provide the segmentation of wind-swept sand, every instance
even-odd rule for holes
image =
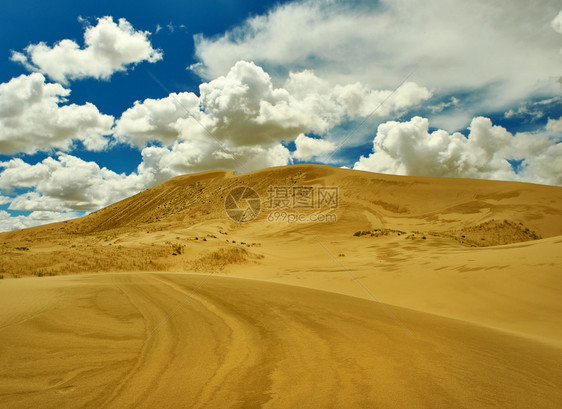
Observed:
[[[556,347],[462,322],[391,306],[387,307],[405,329],[374,302],[316,290],[250,280],[213,277],[186,301],[187,296],[205,277],[191,274],[131,274],[125,273],[51,278],[43,280],[22,279],[0,286],[0,346],[0,406],[13,408],[36,407],[319,407],[511,407],[559,407],[562,397],[562,351]],[[24,296],[29,287],[39,284],[44,295],[56,296],[57,302],[48,299],[20,298],[19,321],[12,321],[5,307],[12,304],[7,294]]]
[[[259,171],[241,175],[223,170],[179,177],[81,219],[0,235],[0,355],[0,407],[264,407],[279,408],[462,407],[559,408],[562,397],[562,187],[488,181],[388,176],[319,166],[300,165]],[[337,215],[337,223],[291,223],[269,220],[266,207],[255,221],[241,225],[226,218],[223,197],[235,186],[252,186],[265,201],[269,185],[339,187],[339,207],[322,212]]]

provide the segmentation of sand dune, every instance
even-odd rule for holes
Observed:
[[[44,407],[355,407],[557,407],[562,398],[561,349],[523,338],[453,320],[391,306],[390,310],[409,330],[404,330],[378,304],[357,298],[314,290],[259,281],[214,277],[185,301],[204,276],[187,274],[104,274],[73,277],[57,277],[40,281],[46,294],[57,294],[61,302],[45,305],[39,313],[31,300],[20,302],[21,309],[30,308],[25,320],[2,326],[0,333],[0,405],[12,408],[37,406]],[[14,281],[10,288],[0,286],[2,319],[5,323],[6,293],[24,294],[30,283],[28,279]],[[167,320],[168,314],[183,302],[182,306]]]
[[[0,407],[58,406],[111,407],[467,407],[559,407],[562,400],[562,299],[562,188],[511,182],[390,176],[312,165],[298,165],[238,175],[224,170],[179,177],[80,219],[0,235],[0,353]],[[336,186],[339,190],[338,208],[319,211],[338,217],[335,223],[290,223],[272,219],[265,200],[269,186]],[[261,195],[264,208],[253,222],[241,225],[227,218],[223,203],[230,189],[249,185]]]

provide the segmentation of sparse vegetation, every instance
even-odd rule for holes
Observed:
[[[170,247],[162,245],[149,246],[142,248],[137,248],[110,246],[94,246],[85,242],[74,248],[68,247],[64,250],[34,253],[34,257],[30,257],[26,254],[13,253],[10,257],[3,257],[2,266],[4,272],[9,271],[11,277],[18,278],[24,276],[34,276],[39,277],[92,272],[144,271],[165,270],[163,260],[170,255]],[[81,238],[85,241],[89,238]]]
[[[388,229],[383,228],[364,231],[358,231],[353,234],[354,237],[368,236],[373,237],[380,237],[395,233],[399,236],[406,235],[404,239],[413,240],[420,238],[423,240],[427,240],[429,236],[445,238],[453,240],[465,246],[478,247],[499,245],[540,239],[540,236],[529,228],[520,223],[509,222],[508,220],[499,221],[493,220],[488,221],[475,226],[470,226],[457,231],[437,232],[428,232],[412,231],[408,233],[400,230]]]
[[[379,228],[371,230],[359,231],[358,231],[353,234],[353,236],[357,237],[364,236],[369,235],[367,236],[374,237],[387,236],[392,233],[398,234],[396,235],[406,234],[406,233],[400,230],[388,229],[377,229]]]
[[[475,226],[466,227],[460,231],[451,232],[447,235],[463,244],[473,246],[487,246],[500,245],[540,239],[540,236],[529,228],[520,223],[511,222],[507,220],[499,221],[493,219]]]
[[[178,243],[174,243],[171,245],[172,249],[172,254],[175,255],[181,255],[183,252],[185,246]]]
[[[210,269],[214,269],[223,270],[228,264],[241,264],[257,260],[262,259],[262,255],[250,253],[244,248],[223,248],[207,254],[197,260],[190,262],[189,269],[197,271],[207,271]]]

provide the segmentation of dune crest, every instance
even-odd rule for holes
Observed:
[[[562,398],[562,305],[560,299],[562,256],[562,188],[511,182],[381,175],[317,165],[296,165],[240,174],[222,170],[181,176],[80,219],[0,235],[0,342],[0,407],[58,406],[70,402],[88,407],[148,407],[161,406],[218,407],[532,407],[556,408]],[[259,211],[246,223],[237,223],[225,212],[225,197],[240,185],[250,188],[261,200]],[[289,208],[271,207],[273,189],[290,195],[274,198],[300,204]],[[228,198],[227,207],[252,200],[252,211],[256,210],[255,196],[242,194]],[[303,206],[311,196],[295,194],[312,191],[317,201],[321,191],[330,202]]]

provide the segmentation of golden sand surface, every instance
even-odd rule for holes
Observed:
[[[390,176],[314,165],[296,165],[239,175],[223,170],[179,177],[80,219],[0,235],[0,400],[1,408],[59,407],[330,408],[489,408],[558,408],[562,400],[562,188],[511,182]],[[338,186],[339,207],[319,211],[337,216],[336,223],[273,221],[265,200],[258,218],[242,225],[226,217],[223,200],[234,186],[251,186],[264,199],[271,186]]]
[[[192,293],[205,276],[189,274],[123,273],[15,280],[0,287],[3,308],[9,294],[25,293],[28,287],[40,281],[42,293],[56,296],[57,302],[45,298],[20,300],[19,321],[4,324],[13,314],[2,309],[0,339],[0,402],[3,407],[192,407],[197,408],[220,407],[513,407],[558,407],[562,397],[562,352],[559,347],[492,329],[399,307],[387,306],[392,316],[372,301],[312,289],[254,280],[214,277]]]

